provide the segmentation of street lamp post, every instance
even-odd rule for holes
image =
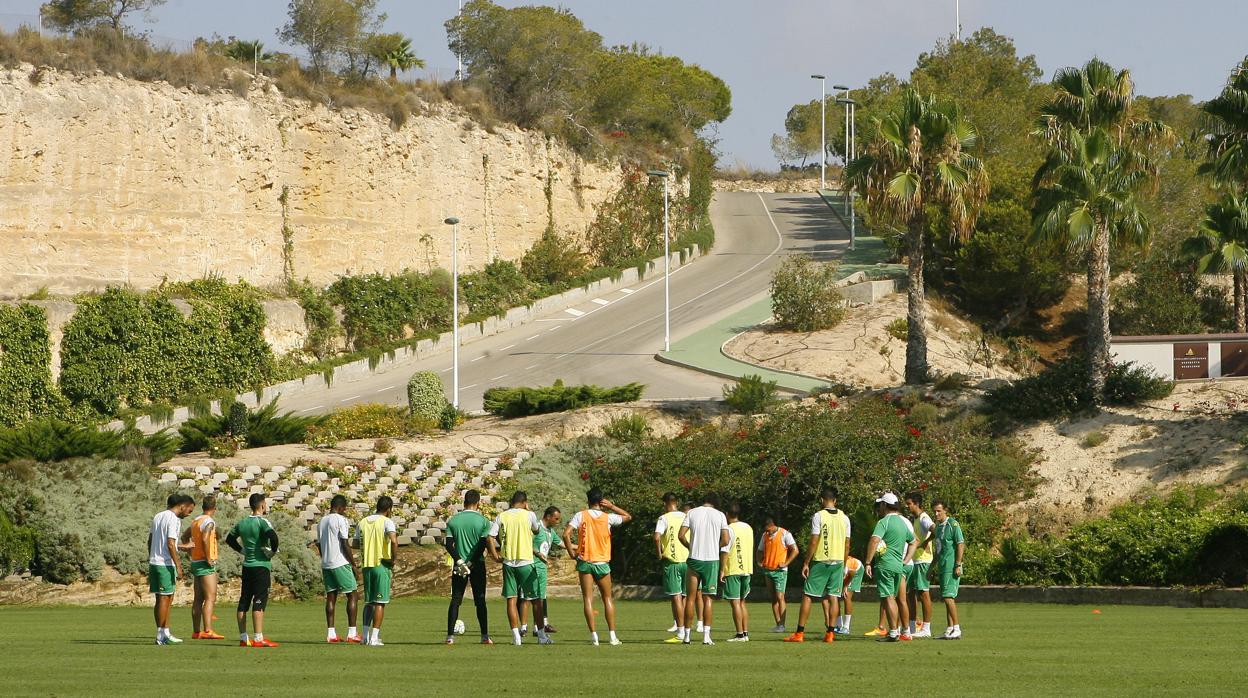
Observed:
[[[848,97],[837,101],[847,107],[847,114],[849,121],[849,127],[847,131],[847,158],[853,160],[856,156],[856,101]],[[856,236],[855,195],[851,188],[846,187],[846,194],[849,208],[850,238],[849,250],[855,249]],[[850,93],[847,88],[847,95]]]
[[[667,171],[653,170],[647,172],[649,177],[662,179],[664,191],[664,332],[664,351],[670,351],[670,262],[669,207],[669,181],[671,173]]]
[[[452,226],[452,268],[453,288],[452,297],[453,337],[453,368],[452,404],[457,410],[459,407],[459,343],[458,300],[458,266],[457,262],[458,252],[458,225],[460,221],[458,217],[448,217],[443,223]]]
[[[815,74],[810,78],[820,80],[821,84],[821,151],[820,174],[820,189],[826,189],[826,178],[825,174],[826,166],[826,79],[825,75]]]
[[[845,150],[844,163],[847,164],[851,158],[850,150],[851,140],[850,136],[851,128],[850,110],[846,107],[845,120]],[[851,98],[850,87],[842,85],[834,85],[833,89],[839,91],[844,91],[846,95],[845,99]],[[846,216],[849,214],[848,194],[846,194],[846,200],[843,207]],[[842,187],[844,190],[845,185],[844,178],[844,168],[842,171]],[[843,103],[838,99],[838,104]]]

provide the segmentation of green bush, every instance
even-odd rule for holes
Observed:
[[[571,410],[601,404],[631,402],[640,399],[645,386],[636,382],[607,389],[594,385],[565,386],[561,380],[557,380],[554,385],[534,388],[525,387],[517,388],[503,387],[489,388],[484,395],[484,407],[487,412],[509,418]]]
[[[1090,380],[1084,363],[1081,359],[1071,358],[1060,362],[1040,373],[991,390],[985,395],[986,405],[996,414],[1019,420],[1042,420],[1055,419],[1089,411],[1096,407],[1089,388]],[[1113,365],[1106,376],[1105,404],[1127,406],[1168,396],[1173,391],[1173,382],[1157,377],[1147,369],[1128,362]]]
[[[885,328],[888,335],[898,340],[905,342],[908,338],[908,322],[906,318],[896,318],[887,324]]]
[[[342,334],[342,328],[327,293],[306,282],[301,283],[292,283],[289,291],[298,301],[304,312],[305,323],[308,329],[308,334],[304,348],[319,359],[324,359],[332,353],[334,341]]]
[[[0,576],[5,576],[29,568],[34,558],[35,546],[35,535],[33,531],[25,527],[15,525],[4,511],[0,510]]]
[[[399,438],[429,433],[436,428],[436,421],[423,417],[411,416],[405,409],[382,404],[357,404],[339,410],[329,415],[318,424],[307,428],[305,442],[315,446],[336,443],[343,440],[360,439],[375,439],[384,437]]]
[[[390,276],[377,273],[365,275],[340,277],[327,290],[327,297],[342,307],[344,327],[349,344],[356,350],[379,346],[417,334],[443,331],[451,326],[451,278],[444,270],[438,269],[425,275],[410,270]]]
[[[940,419],[940,410],[936,405],[929,403],[921,402],[911,407],[907,420],[909,424],[921,428],[927,428],[937,423]]]
[[[304,443],[307,428],[318,423],[321,418],[314,416],[300,416],[290,412],[281,415],[277,415],[277,398],[260,409],[246,412],[245,445],[252,448],[294,443]],[[212,439],[233,434],[228,424],[229,418],[225,415],[210,414],[191,418],[179,426],[178,431],[182,439],[181,450],[185,452],[207,451]]]
[[[446,402],[441,411],[438,417],[438,427],[444,431],[451,431],[465,421],[467,416],[464,412],[458,409],[450,402]]]
[[[1083,437],[1080,442],[1080,446],[1085,449],[1090,449],[1095,448],[1105,443],[1108,439],[1108,435],[1104,432],[1099,430],[1090,432]]]
[[[247,436],[249,421],[249,412],[246,406],[240,402],[235,401],[230,404],[226,416],[226,433],[234,438],[245,441]]]
[[[0,427],[18,425],[29,419],[46,416],[61,416],[67,404],[52,381],[50,344],[46,312],[41,308],[27,303],[14,306],[0,304],[0,404]]]
[[[557,447],[584,470],[583,490],[595,485],[643,523],[662,513],[661,494],[670,490],[689,500],[710,489],[744,507],[744,520],[758,527],[764,515],[772,513],[801,540],[808,534],[810,515],[817,508],[820,489],[828,483],[839,487],[842,508],[849,513],[856,534],[852,542],[853,553],[861,558],[874,521],[873,502],[881,491],[921,491],[947,500],[973,544],[995,542],[1002,520],[998,506],[1025,494],[1031,455],[1012,439],[993,438],[979,418],[950,418],[923,430],[908,423],[906,410],[895,403],[874,397],[783,408],[761,419],[733,425],[697,427],[676,438],[646,440],[632,445],[609,439],[580,439]],[[624,583],[654,581],[658,571],[653,562],[652,528],[633,524],[616,530],[613,570]]]
[[[723,393],[725,403],[735,412],[749,415],[763,413],[780,403],[777,393],[777,381],[765,381],[760,375],[746,375],[733,384],[724,386]]]
[[[778,328],[801,332],[809,332],[831,328],[840,323],[846,312],[845,303],[835,283],[837,279],[837,266],[833,263],[817,263],[805,256],[790,256],[775,270],[771,282],[771,292],[772,311]]]
[[[438,374],[432,371],[421,371],[412,375],[408,382],[407,389],[407,394],[409,409],[412,416],[421,417],[432,420],[438,420],[449,403],[445,396],[444,386]]]
[[[75,458],[92,457],[118,458],[124,455],[128,446],[147,448],[155,462],[168,459],[176,449],[168,434],[163,431],[147,436],[140,435],[129,437],[123,433],[89,426],[77,425],[53,419],[37,419],[15,428],[0,428],[0,464],[22,459],[40,462],[56,462]]]
[[[604,428],[604,435],[608,438],[627,443],[637,443],[649,437],[652,431],[646,418],[639,413],[613,418]]]
[[[1218,503],[1216,491],[1209,488],[1181,488],[1167,495],[1153,495],[1144,500],[1116,506],[1108,515],[1079,524],[1061,538],[1033,539],[1024,535],[1009,536],[1002,542],[1000,558],[993,562],[989,575],[992,582],[1020,584],[1133,585],[1159,586],[1188,585],[1244,586],[1248,549],[1248,514],[1225,502]]]
[[[244,390],[264,384],[274,372],[274,358],[263,337],[265,318],[258,291],[245,283],[232,285],[214,278],[168,286],[148,294],[112,287],[99,296],[80,298],[77,312],[65,326],[62,347],[61,389],[72,402],[85,405],[102,414],[114,414],[123,406],[135,407],[157,400],[178,400],[223,389]],[[191,316],[184,318],[171,301],[179,297],[191,306]]]
[[[520,263],[520,270],[526,278],[548,289],[563,288],[585,273],[588,268],[588,261],[573,238],[560,236],[553,228],[548,228],[539,239],[523,256]]]
[[[152,516],[165,508],[166,497],[174,490],[158,483],[147,467],[134,463],[105,460],[78,460],[55,464],[0,466],[0,511],[5,511],[16,525],[38,531],[31,571],[56,584],[98,580],[106,566],[125,574],[145,574],[147,570],[147,538]],[[320,584],[319,558],[303,543],[307,536],[298,522],[285,512],[275,511],[269,514],[282,542],[281,552],[274,561],[274,579],[304,599],[315,594]],[[216,519],[222,535],[247,514],[227,500],[220,500]],[[223,546],[219,567],[225,580],[239,576],[242,559]],[[199,500],[201,495],[197,492],[189,492]]]
[[[484,318],[503,314],[511,308],[528,304],[533,300],[537,287],[513,262],[499,259],[489,263],[483,270],[460,276],[461,294],[461,301],[467,303],[469,310],[469,318]]]

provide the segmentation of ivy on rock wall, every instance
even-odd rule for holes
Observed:
[[[265,320],[257,289],[244,283],[230,284],[215,278],[173,285],[147,294],[113,287],[98,296],[80,298],[78,310],[65,328],[62,349],[61,390],[72,403],[85,405],[102,414],[112,414],[124,406],[135,406],[158,400],[170,400],[224,390],[243,390],[259,386],[273,373],[274,359],[263,335]],[[192,310],[185,318],[172,301],[181,296]]]
[[[53,383],[50,368],[51,357],[47,316],[43,309],[28,303],[15,306],[0,305],[0,426],[15,426],[29,419],[58,413],[64,406],[64,401]]]

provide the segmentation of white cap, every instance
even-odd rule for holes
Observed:
[[[886,492],[876,499],[876,503],[885,503],[891,505],[895,505],[899,504],[899,499],[893,492]]]

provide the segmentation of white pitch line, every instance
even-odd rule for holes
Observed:
[[[580,317],[586,314],[585,312],[574,308],[568,308],[563,311],[575,317]]]
[[[500,349],[499,351],[506,351],[515,347],[517,345],[513,344],[512,344],[507,346]]]
[[[596,298],[591,301],[596,304],[606,306],[604,305],[609,305],[610,301],[600,298]]]

